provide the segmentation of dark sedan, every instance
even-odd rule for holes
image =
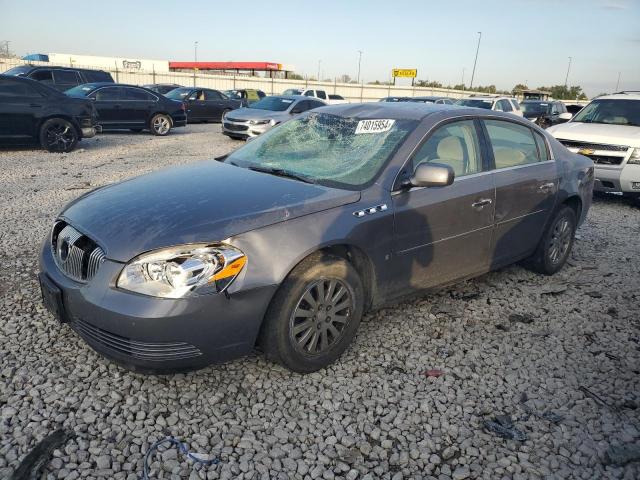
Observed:
[[[521,108],[524,117],[543,128],[547,128],[553,125],[566,122],[572,118],[572,114],[568,112],[566,107],[563,102],[557,101],[548,101],[526,100],[520,103]]]
[[[209,122],[207,121],[221,122],[224,115],[232,110],[239,108],[248,104],[247,100],[231,99],[218,90],[198,88],[181,87],[173,90],[166,94],[167,98],[184,102],[186,106],[188,115],[189,123],[198,122]]]
[[[146,88],[160,94],[164,95],[169,92],[177,88],[181,88],[183,86],[176,84],[150,84],[146,85],[142,85]]]
[[[56,90],[31,79],[0,75],[0,145],[19,145],[37,142],[44,148],[52,152],[68,152],[74,149],[80,139],[93,137],[97,130],[97,114],[91,100],[71,98]]]
[[[270,130],[225,157],[164,170],[95,190],[67,206],[58,216],[41,250],[40,279],[45,303],[61,322],[66,322],[97,351],[132,368],[155,371],[194,368],[248,354],[258,344],[268,357],[298,372],[313,372],[337,360],[355,337],[363,312],[405,295],[483,273],[522,260],[537,273],[552,274],[560,270],[570,254],[576,228],[584,221],[590,206],[593,184],[593,162],[572,153],[535,124],[512,115],[471,108],[435,105],[369,103],[326,106],[302,114]]]
[[[185,107],[182,102],[171,100],[146,88],[132,85],[105,83],[89,83],[73,88],[65,92],[68,96],[92,99],[98,112],[100,124],[104,130],[118,130],[127,129],[137,132],[147,129],[155,135],[163,136],[168,134],[172,128],[185,126],[187,121]]]

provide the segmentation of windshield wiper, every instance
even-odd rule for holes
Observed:
[[[317,183],[315,180],[303,175],[288,171],[283,169],[270,167],[267,167],[252,165],[246,168],[250,169],[250,170],[282,177],[290,178],[307,183],[313,184]]]

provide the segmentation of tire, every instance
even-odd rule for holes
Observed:
[[[562,268],[570,254],[573,244],[575,231],[577,224],[576,214],[573,209],[565,205],[560,207],[547,227],[533,256],[525,263],[527,267],[536,272],[547,275],[553,275]]]
[[[309,257],[296,266],[283,283],[271,302],[263,323],[259,342],[268,359],[278,362],[292,371],[303,373],[310,373],[326,367],[338,359],[347,348],[354,338],[363,314],[364,304],[364,290],[360,277],[350,263],[343,259],[318,253]]]
[[[164,114],[155,114],[150,121],[149,127],[152,133],[157,136],[166,136],[170,132],[172,127],[172,123],[171,119],[168,115]]]
[[[68,121],[62,118],[53,118],[45,121],[40,128],[39,137],[40,143],[42,147],[50,152],[64,153],[72,151],[77,145],[79,138],[76,128]]]

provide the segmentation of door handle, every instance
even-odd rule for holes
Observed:
[[[555,184],[550,182],[551,183],[546,183],[539,186],[538,190],[543,193],[545,193],[554,188]]]
[[[482,209],[484,206],[489,205],[493,202],[492,201],[491,199],[480,199],[472,204],[472,207],[478,209]]]

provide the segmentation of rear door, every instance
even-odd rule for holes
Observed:
[[[101,87],[90,94],[89,97],[95,100],[94,104],[98,113],[98,120],[101,125],[106,128],[125,128],[126,121],[123,117],[122,108],[123,108],[124,92],[122,88],[118,86]]]
[[[58,69],[54,69],[52,72],[54,82],[53,87],[61,91],[65,91],[83,83],[80,74],[76,71],[72,70]]]
[[[221,120],[222,112],[227,108],[233,108],[230,104],[221,93],[215,90],[210,90],[208,89],[204,91],[205,95],[205,99],[207,115],[207,120],[217,121]]]
[[[25,81],[21,81],[10,77],[1,76],[0,81],[0,137],[3,138],[25,139],[37,136],[37,123],[47,99],[32,86]]]
[[[124,91],[124,97],[122,102],[121,113],[123,121],[127,123],[132,128],[142,128],[146,127],[152,113],[157,103],[157,97],[142,89],[134,87],[121,87]]]
[[[528,127],[515,122],[501,119],[486,119],[482,121],[490,145],[496,188],[495,222],[493,243],[492,268],[504,265],[525,257],[533,252],[537,245],[554,205],[558,184],[558,173],[555,161],[551,158],[546,140],[539,133]]]
[[[400,279],[391,293],[396,294],[405,289],[422,289],[485,271],[488,267],[494,217],[495,189],[482,141],[480,126],[477,121],[471,119],[449,122],[430,133],[409,162],[408,171],[412,171],[424,161],[450,165],[456,174],[453,184],[445,187],[415,188],[395,191],[392,195],[395,220],[394,244],[396,277]]]
[[[205,95],[203,90],[199,89],[194,91],[185,99],[188,109],[187,111],[188,115],[189,121],[196,120],[202,120],[207,118],[207,114],[208,110],[205,101]]]

